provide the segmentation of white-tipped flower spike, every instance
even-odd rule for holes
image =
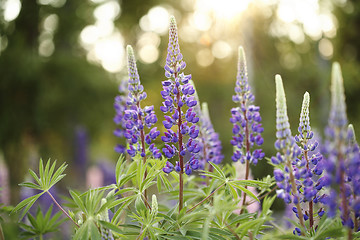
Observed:
[[[287,112],[286,98],[283,86],[283,84],[281,76],[277,74],[275,77],[276,91],[276,127],[277,131],[276,134],[277,140],[275,144],[276,149],[280,151],[281,150],[285,150],[287,145],[291,143],[291,133],[289,121],[288,117]]]
[[[140,101],[145,99],[147,95],[145,94],[147,93],[143,91],[144,89],[140,82],[140,80],[137,68],[136,61],[134,54],[133,48],[129,45],[127,47],[127,51],[128,71],[129,78],[128,83],[128,88],[130,93],[129,96],[128,101],[128,105],[137,105]]]
[[[158,212],[158,205],[157,198],[155,194],[153,194],[152,197],[152,204],[151,213],[153,216],[157,216]]]
[[[237,104],[237,107],[231,109],[231,115],[230,121],[233,125],[233,136],[230,142],[234,146],[234,150],[232,158],[234,162],[240,161],[242,163],[247,163],[249,162],[255,165],[265,156],[261,149],[253,149],[255,145],[260,146],[264,143],[261,134],[264,130],[261,123],[260,108],[261,107],[253,105],[255,99],[248,82],[248,76],[244,49],[240,46],[238,49],[238,65],[235,88],[235,95],[232,96],[232,100]]]
[[[299,124],[303,131],[309,131],[311,130],[310,126],[309,111],[310,96],[308,92],[307,91],[304,95],[303,100],[301,112],[300,117],[300,124]]]
[[[235,92],[237,94],[233,96],[233,101],[236,102],[241,102],[249,101],[249,103],[253,101],[254,101],[254,95],[251,93],[250,88],[248,81],[248,74],[247,69],[246,58],[244,50],[242,46],[241,45],[238,49],[238,61],[237,72],[236,81]]]
[[[348,127],[348,132],[347,136],[348,138],[348,142],[352,144],[356,143],[356,138],[354,128],[352,124],[349,124]]]
[[[338,127],[342,128],[347,126],[347,121],[346,108],[345,97],[342,74],[340,66],[338,62],[334,62],[332,67],[331,90],[331,106],[329,120],[329,126],[334,127]]]

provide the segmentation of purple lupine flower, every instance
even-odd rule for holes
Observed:
[[[332,217],[336,216],[337,209],[341,209],[341,218],[344,225],[353,229],[354,223],[352,216],[351,211],[356,211],[357,194],[359,174],[358,163],[358,157],[355,157],[358,153],[355,140],[351,140],[353,135],[352,126],[347,132],[347,122],[345,96],[341,71],[339,64],[335,62],[332,69],[331,90],[331,104],[328,125],[325,129],[325,134],[326,138],[323,151],[325,158],[324,163],[326,170],[324,185],[330,187],[330,194],[321,201],[329,206],[329,211],[328,216]],[[357,217],[355,213],[355,221]]]
[[[261,117],[259,111],[261,109],[253,104],[255,98],[251,91],[250,86],[248,82],[247,69],[245,55],[243,48],[239,47],[238,69],[235,90],[235,94],[232,98],[235,103],[239,104],[239,106],[231,109],[232,116],[229,121],[233,124],[233,136],[231,143],[234,147],[234,152],[232,158],[234,162],[240,161],[242,163],[249,161],[255,165],[265,156],[261,149],[252,150],[255,145],[260,146],[262,145],[263,141],[261,134],[264,130],[261,123]]]
[[[206,160],[206,162],[212,162],[216,164],[220,164],[224,157],[222,153],[222,147],[221,142],[219,138],[219,134],[214,130],[209,114],[208,106],[206,102],[205,101],[202,105],[200,119],[201,124],[200,127],[200,132],[202,144],[202,159],[205,160],[201,164],[201,165],[205,163]]]
[[[300,202],[308,202],[309,207],[308,211],[304,215],[306,221],[309,214],[310,222],[309,227],[312,228],[314,224],[314,203],[319,203],[313,199],[317,199],[321,196],[319,192],[322,188],[323,180],[318,176],[322,174],[322,169],[321,164],[322,156],[319,152],[315,152],[319,142],[313,140],[314,134],[311,130],[309,114],[310,95],[307,91],[304,95],[300,117],[300,121],[298,129],[298,135],[295,136],[296,143],[301,150],[301,154],[293,162],[294,175],[296,180],[296,189],[302,189],[302,192],[299,191]]]
[[[349,192],[347,195],[349,201],[350,209],[354,215],[354,221],[352,222],[351,218],[347,222],[349,227],[355,222],[359,222],[360,212],[360,173],[359,175],[360,167],[360,149],[358,144],[356,140],[354,129],[352,124],[349,124],[347,132],[347,140],[346,151],[345,173],[347,180],[347,185]],[[356,232],[360,229],[355,229]]]
[[[126,122],[124,118],[124,114],[128,107],[126,103],[127,102],[128,88],[128,81],[127,79],[123,79],[120,84],[119,87],[119,95],[115,97],[114,107],[116,115],[115,116],[113,120],[117,126],[118,126],[116,130],[114,130],[114,134],[115,136],[123,139],[126,131]],[[123,144],[117,144],[115,147],[115,151],[119,153],[124,154],[126,151],[126,146]]]
[[[140,104],[147,96],[142,85],[141,85],[134,54],[132,47],[129,45],[127,46],[128,68],[129,79],[128,82],[128,96],[126,100],[127,108],[124,110],[123,115],[124,125],[126,129],[123,133],[124,137],[127,139],[129,147],[128,146],[127,153],[132,157],[139,153],[143,159],[146,155],[145,143],[149,146],[149,149],[154,157],[157,158],[161,157],[159,150],[150,143],[159,136],[160,132],[156,127],[151,129],[151,128],[157,121],[153,106],[147,106],[142,109]],[[145,126],[151,130],[146,135],[144,130]]]
[[[300,205],[300,203],[303,199],[301,197],[297,182],[306,175],[306,169],[294,168],[294,166],[298,157],[301,153],[300,149],[296,145],[294,139],[291,134],[290,126],[287,112],[286,99],[282,81],[280,75],[276,75],[275,79],[276,85],[276,135],[277,139],[275,143],[275,147],[278,152],[276,155],[271,158],[271,162],[277,167],[274,170],[274,176],[278,186],[277,195],[278,197],[283,199],[287,204],[293,203],[295,205],[294,210],[302,226],[305,227],[304,222],[307,218],[307,215],[304,215]],[[301,233],[296,230],[297,234]],[[305,115],[304,118],[306,120]]]
[[[171,158],[178,153],[179,159],[174,169],[182,174],[184,172],[189,175],[194,170],[198,168],[196,161],[193,161],[195,156],[201,149],[200,144],[196,139],[198,137],[199,131],[195,124],[200,120],[193,108],[198,104],[194,96],[195,91],[192,85],[189,81],[191,80],[191,75],[186,75],[182,72],[185,68],[186,64],[183,60],[178,41],[177,27],[175,18],[173,16],[170,18],[169,39],[168,50],[165,68],[165,76],[169,79],[162,82],[163,90],[161,94],[164,100],[160,110],[165,114],[163,124],[166,129],[167,129],[161,139],[165,144],[163,151],[167,158]],[[183,158],[187,152],[190,153],[190,159],[184,166]],[[163,170],[168,173],[173,170],[168,163]],[[172,130],[173,126],[177,126],[177,131]],[[187,137],[187,142],[185,142],[185,137]]]
[[[207,102],[202,103],[200,109],[200,104],[198,104],[193,108],[196,114],[200,119],[197,124],[199,128],[198,130],[193,124],[192,128],[195,130],[190,132],[198,133],[199,137],[199,142],[201,149],[198,155],[199,161],[199,169],[205,169],[208,162],[212,162],[216,164],[220,163],[224,157],[222,154],[222,149],[221,142],[219,138],[219,134],[215,132],[210,117]],[[194,90],[194,95],[196,102],[200,103],[195,86],[192,80],[190,80]],[[211,165],[209,165],[209,169],[211,169]]]

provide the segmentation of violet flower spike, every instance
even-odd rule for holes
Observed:
[[[200,150],[200,143],[196,140],[200,131],[196,125],[200,121],[195,108],[198,108],[198,102],[194,96],[195,90],[192,84],[190,83],[191,75],[186,75],[181,71],[185,69],[186,65],[182,58],[178,41],[177,28],[176,22],[174,17],[170,18],[169,40],[167,57],[165,67],[165,76],[169,79],[162,82],[163,88],[161,94],[164,100],[160,110],[165,114],[163,124],[167,130],[161,138],[164,143],[166,143],[163,149],[164,154],[169,158],[171,158],[177,154],[181,159],[188,151],[190,154],[190,158],[194,157]],[[180,172],[184,172],[189,175],[194,170],[198,169],[197,162],[191,161],[184,163],[180,160],[179,163]],[[173,168],[165,167],[163,172],[169,172],[170,169],[173,170]],[[172,130],[173,126],[177,126],[177,131]],[[185,143],[185,136],[189,140]]]
[[[271,158],[271,162],[275,165],[274,174],[275,179],[279,188],[276,192],[278,197],[283,199],[288,204],[293,203],[295,206],[297,216],[302,227],[305,227],[304,220],[308,220],[307,215],[304,215],[300,204],[301,198],[296,184],[303,174],[304,173],[294,168],[295,162],[301,151],[297,147],[291,133],[289,121],[287,114],[286,98],[282,80],[280,75],[275,75],[276,91],[276,135],[277,139],[275,143],[275,147],[279,152]],[[275,167],[279,164],[279,168]],[[302,234],[297,231],[299,235]],[[305,121],[306,117],[304,117]]]
[[[297,184],[296,188],[304,190],[298,192],[301,202],[308,202],[309,208],[307,212],[309,219],[309,226],[311,230],[314,225],[314,203],[318,203],[317,198],[318,200],[320,196],[319,192],[322,188],[322,184],[323,180],[318,175],[322,175],[322,169],[321,165],[322,161],[322,155],[314,152],[318,146],[318,142],[313,140],[314,134],[311,130],[310,123],[309,110],[310,96],[307,91],[304,95],[300,116],[300,121],[298,129],[298,133],[295,137],[296,144],[300,147],[302,153],[293,163],[293,167]],[[311,155],[311,153],[315,153]],[[306,215],[304,212],[304,216]]]
[[[113,120],[117,126],[117,130],[114,130],[114,135],[119,138],[126,138],[124,137],[126,130],[126,119],[125,121],[124,116],[125,110],[129,109],[128,108],[127,104],[128,86],[128,81],[129,80],[126,79],[122,80],[119,86],[119,95],[115,97],[114,107],[115,111],[115,116]],[[115,148],[115,151],[119,153],[124,154],[126,151],[126,143],[124,144],[117,144]]]
[[[162,157],[159,151],[152,143],[160,134],[156,127],[152,128],[152,127],[157,121],[153,106],[147,106],[143,108],[141,106],[141,101],[145,99],[147,95],[142,85],[141,84],[132,47],[129,44],[127,47],[128,69],[129,80],[128,81],[128,96],[126,100],[127,108],[123,114],[123,118],[125,121],[126,132],[125,130],[124,135],[128,142],[128,146],[127,153],[132,157],[139,153],[144,159],[144,163],[146,160],[146,144],[155,159]],[[146,135],[145,131],[145,127],[149,129],[149,131]]]
[[[208,162],[212,162],[216,164],[220,163],[224,157],[222,154],[222,148],[218,133],[216,133],[211,122],[207,102],[203,103],[202,104],[200,109],[200,104],[198,104],[193,108],[196,114],[200,119],[197,124],[199,130],[198,137],[201,150],[198,155],[199,163],[199,168],[204,170],[206,169],[211,170],[211,165],[208,164]],[[195,90],[194,95],[196,102],[200,103],[195,86],[192,80],[189,80]]]
[[[340,208],[341,217],[343,225],[348,226],[348,235],[351,236],[352,229],[358,221],[356,214],[354,215],[354,219],[352,219],[353,214],[350,213],[357,208],[355,204],[357,195],[352,185],[355,183],[359,173],[356,167],[356,160],[354,161],[351,148],[355,146],[349,140],[352,134],[351,127],[349,131],[347,131],[347,122],[345,97],[342,74],[339,63],[335,62],[332,69],[331,88],[331,104],[328,125],[325,130],[325,134],[326,138],[323,151],[323,155],[325,156],[325,164],[326,172],[324,185],[330,188],[330,193],[326,198],[322,199],[323,203],[329,206],[328,217],[335,217],[337,213],[337,209]],[[350,170],[346,170],[351,166],[356,172],[355,174]]]
[[[240,161],[243,163],[249,161],[255,165],[265,156],[261,149],[252,150],[256,145],[261,147],[263,140],[261,134],[264,130],[261,123],[261,117],[259,112],[260,108],[257,106],[253,105],[254,99],[255,99],[248,82],[248,77],[245,54],[243,48],[240,46],[238,50],[238,69],[235,88],[235,94],[232,98],[234,102],[238,104],[238,107],[230,109],[232,116],[229,121],[233,124],[233,136],[231,143],[234,147],[234,152],[232,158],[234,162]]]
[[[178,160],[174,169],[179,172],[179,212],[183,207],[183,173],[190,174],[199,167],[197,155],[201,149],[200,145],[197,139],[199,131],[195,124],[200,120],[193,108],[198,104],[193,95],[195,91],[189,80],[191,80],[191,75],[186,75],[182,72],[185,68],[186,64],[183,60],[178,41],[177,25],[175,18],[171,15],[170,20],[168,49],[165,67],[164,67],[167,80],[162,82],[163,90],[161,94],[164,100],[160,110],[165,114],[163,124],[167,130],[161,139],[166,143],[163,149],[164,154],[170,159],[177,154]],[[168,173],[172,171],[171,165],[167,164],[164,168],[164,172]],[[184,164],[184,156],[188,153],[190,160]],[[173,127],[177,130],[172,130]]]

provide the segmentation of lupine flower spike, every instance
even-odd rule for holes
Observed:
[[[212,166],[207,163],[212,162],[216,164],[220,163],[224,157],[222,154],[222,149],[221,142],[219,138],[219,134],[215,132],[210,117],[207,102],[202,103],[200,109],[200,103],[198,95],[194,84],[192,80],[190,81],[195,91],[194,95],[195,99],[199,104],[194,106],[194,110],[199,118],[200,119],[197,124],[199,128],[199,142],[201,149],[198,155],[199,163],[199,168],[204,170],[206,169],[210,171]]]
[[[133,50],[131,46],[127,46],[128,62],[128,72],[129,76],[128,87],[128,96],[126,101],[128,109],[125,110],[123,118],[124,118],[126,130],[124,134],[125,138],[129,140],[129,145],[127,152],[132,158],[139,152],[145,163],[146,151],[146,145],[148,145],[150,151],[155,158],[161,158],[161,153],[152,143],[160,134],[156,127],[151,128],[157,121],[153,106],[147,106],[142,108],[140,102],[146,98],[146,92],[143,91],[144,89],[140,82]],[[149,130],[148,134],[145,134],[144,126],[151,130]]]
[[[342,224],[348,227],[348,238],[352,239],[352,229],[358,230],[359,205],[359,180],[360,176],[359,167],[359,151],[355,139],[352,124],[348,127],[347,122],[345,97],[343,84],[343,80],[339,63],[333,63],[331,86],[331,105],[328,125],[325,130],[326,139],[324,151],[326,158],[325,166],[327,171],[325,184],[330,187],[330,192],[328,196],[323,199],[323,202],[329,206],[328,216],[333,218],[336,214],[336,210],[340,207],[341,213]]]
[[[302,227],[305,227],[304,222],[304,216],[300,206],[300,199],[294,175],[293,162],[300,153],[291,134],[289,120],[287,114],[286,98],[281,77],[280,75],[276,75],[275,79],[276,87],[276,135],[277,139],[275,143],[275,147],[278,152],[275,156],[271,158],[272,163],[277,166],[274,171],[274,176],[279,190],[277,190],[277,196],[282,199],[288,204],[293,203],[295,206],[294,210],[298,217]],[[303,234],[300,229],[296,228],[294,233],[299,234]]]
[[[183,206],[183,175],[184,171],[188,176],[194,170],[198,169],[199,163],[196,154],[200,152],[201,148],[196,139],[199,133],[198,127],[196,125],[199,119],[194,110],[194,106],[198,105],[194,95],[195,91],[189,80],[191,80],[191,75],[185,75],[181,71],[185,69],[186,64],[183,60],[178,41],[177,27],[175,18],[172,16],[170,19],[169,37],[168,52],[165,67],[165,76],[169,79],[162,82],[163,88],[161,94],[164,100],[160,110],[165,113],[163,124],[167,130],[161,138],[165,145],[163,149],[164,155],[169,159],[177,155],[178,159],[174,167],[173,163],[168,162],[164,168],[164,172],[168,173],[175,169],[179,174],[179,212]],[[190,158],[188,162],[184,164],[184,156],[188,151]],[[173,126],[176,126],[176,131],[172,130]],[[185,137],[188,139],[186,143]]]
[[[360,173],[359,175],[360,169],[360,151],[359,146],[356,140],[354,129],[352,124],[349,124],[347,134],[347,143],[346,154],[347,158],[346,171],[349,181],[349,187],[352,193],[349,197],[349,201],[351,209],[354,215],[354,230],[359,232],[360,204]]]
[[[115,109],[115,116],[113,120],[118,127],[115,131],[114,129],[114,135],[120,138],[124,138],[124,137],[126,130],[126,119],[125,121],[124,116],[125,110],[129,108],[128,107],[126,103],[127,102],[128,88],[128,81],[127,79],[123,79],[120,84],[119,87],[119,95],[115,97],[114,107]],[[124,154],[126,151],[126,144],[117,144],[115,148],[115,151],[119,153]]]
[[[313,140],[314,134],[311,130],[310,124],[309,111],[310,96],[307,91],[304,95],[300,117],[300,121],[298,129],[298,133],[295,137],[296,144],[301,148],[301,155],[293,161],[294,176],[296,180],[296,187],[299,191],[298,193],[300,197],[299,201],[303,203],[308,203],[308,211],[305,211],[304,216],[305,220],[309,219],[309,226],[311,230],[314,225],[314,203],[318,203],[319,196],[319,192],[323,187],[321,178],[319,178],[323,171],[321,163],[322,155],[315,152],[318,146],[318,142]],[[322,209],[317,213],[321,217],[324,213]],[[303,210],[297,208],[292,210],[296,213]]]
[[[132,47],[128,45],[127,48],[128,72],[129,77],[128,84],[128,96],[126,100],[127,108],[124,112],[123,119],[125,122],[126,131],[124,132],[124,136],[127,140],[128,144],[127,153],[132,157],[139,153],[143,159],[143,164],[146,164],[146,145],[154,158],[160,158],[161,154],[152,141],[156,139],[160,134],[156,127],[151,128],[157,121],[153,106],[147,106],[143,108],[141,106],[141,101],[145,99],[147,96],[142,85],[141,85],[134,54]],[[150,131],[145,135],[145,125]],[[147,199],[147,193],[145,189],[144,195]],[[145,171],[144,178],[147,176],[147,171]]]
[[[260,146],[264,143],[261,134],[264,130],[261,124],[261,117],[259,112],[260,108],[257,106],[253,105],[254,100],[254,96],[251,91],[248,81],[248,76],[245,55],[243,48],[239,46],[238,53],[238,68],[235,89],[235,94],[232,98],[235,103],[238,104],[238,107],[232,108],[231,111],[232,116],[229,121],[233,124],[233,136],[231,143],[234,147],[234,152],[232,158],[234,162],[240,161],[242,163],[246,163],[246,168],[245,179],[248,179],[250,170],[249,163],[253,163],[254,165],[265,156],[261,149],[254,149],[255,145]],[[244,193],[242,206],[245,204],[246,195]]]

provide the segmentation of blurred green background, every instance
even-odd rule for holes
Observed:
[[[112,133],[116,127],[112,120],[114,116],[113,103],[120,81],[127,76],[125,50],[126,44],[131,44],[135,49],[140,77],[148,96],[145,104],[154,105],[159,118],[158,127],[163,130],[161,125],[162,117],[159,107],[161,103],[161,81],[165,79],[163,67],[165,62],[168,37],[168,20],[170,15],[174,15],[178,23],[181,50],[187,63],[186,74],[191,73],[197,88],[200,100],[208,102],[212,121],[221,138],[226,162],[231,161],[232,148],[229,142],[231,138],[230,109],[235,106],[231,99],[235,82],[237,66],[237,47],[242,44],[247,55],[249,76],[256,98],[256,104],[260,106],[264,129],[264,151],[268,157],[274,154],[273,144],[275,140],[275,95],[274,76],[278,73],[282,75],[288,102],[288,113],[294,134],[297,128],[302,98],[305,91],[309,91],[311,98],[310,114],[313,128],[321,134],[327,122],[329,106],[329,87],[332,61],[340,61],[343,72],[349,121],[354,124],[356,131],[360,136],[360,2],[355,0],[193,0],[121,0],[0,0],[0,155],[8,167],[11,192],[10,202],[15,205],[20,197],[18,183],[24,181],[28,167],[35,169],[39,158],[53,159],[70,164],[64,184],[71,187],[84,187],[86,183],[85,170],[99,161],[115,163],[118,157],[113,148],[118,140]],[[264,161],[252,169],[256,178],[272,173],[272,169]]]

